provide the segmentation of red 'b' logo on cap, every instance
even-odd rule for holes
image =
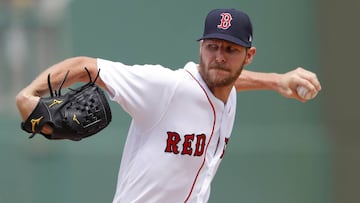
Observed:
[[[230,13],[222,13],[220,14],[221,16],[220,24],[216,26],[220,29],[225,29],[225,30],[229,28],[231,25],[231,23],[232,17]]]

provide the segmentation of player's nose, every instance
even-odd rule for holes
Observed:
[[[221,63],[225,63],[226,61],[225,55],[224,54],[222,50],[220,48],[216,53],[216,59],[215,57],[216,61],[216,62]]]

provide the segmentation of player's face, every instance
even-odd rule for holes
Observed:
[[[232,86],[239,76],[243,68],[246,64],[250,63],[252,56],[249,56],[247,48],[243,47],[227,41],[214,39],[203,40],[200,44],[200,58],[199,71],[204,80],[210,88]]]

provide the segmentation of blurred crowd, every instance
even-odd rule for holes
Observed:
[[[0,113],[12,109],[16,92],[29,83],[32,78],[42,69],[46,68],[50,64],[69,51],[69,46],[66,42],[69,37],[69,27],[70,18],[68,9],[70,0],[0,0],[0,71]]]

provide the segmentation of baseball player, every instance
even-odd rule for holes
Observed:
[[[183,68],[176,70],[169,69],[159,65],[130,65],[98,58],[82,57],[70,58],[52,66],[39,75],[31,84],[18,93],[16,100],[18,108],[23,120],[27,118],[41,96],[48,92],[46,77],[51,72],[54,85],[61,83],[65,71],[70,70],[65,87],[77,82],[86,82],[89,76],[82,70],[86,66],[93,78],[101,70],[96,83],[108,92],[109,97],[120,105],[132,118],[123,153],[117,181],[117,186],[113,202],[118,203],[122,202],[127,203],[144,202],[148,203],[179,202],[192,202],[203,203],[209,200],[211,183],[226,150],[226,146],[230,139],[235,117],[237,92],[244,90],[266,89],[276,91],[285,97],[305,101],[296,90],[299,86],[304,87],[313,97],[322,89],[315,73],[299,68],[284,74],[262,73],[243,70],[244,66],[250,64],[256,52],[256,48],[252,46],[252,26],[248,15],[241,11],[233,9],[216,9],[209,12],[205,20],[205,26],[203,36],[199,39],[200,51],[199,64],[189,61]],[[46,125],[41,131],[49,134],[52,129]]]

